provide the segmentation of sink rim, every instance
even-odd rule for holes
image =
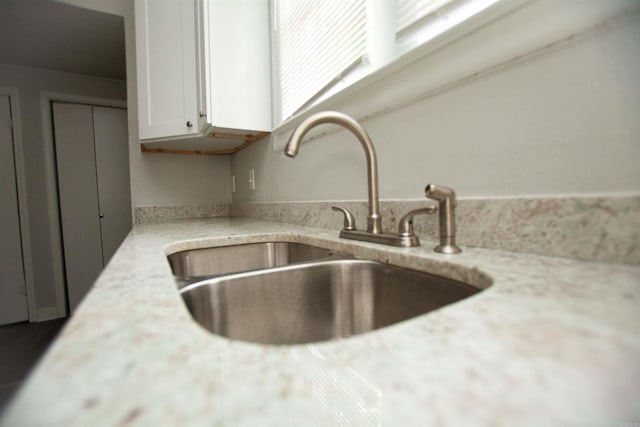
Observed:
[[[178,289],[179,294],[185,293],[196,288],[209,285],[215,282],[237,278],[257,276],[268,273],[276,273],[281,271],[294,270],[301,268],[310,268],[317,265],[338,264],[346,262],[352,262],[362,264],[372,263],[393,268],[401,269],[443,278],[448,280],[455,281],[476,289],[481,292],[491,287],[491,285],[484,287],[478,286],[472,283],[463,282],[457,279],[444,276],[426,271],[418,270],[386,263],[374,260],[359,258],[355,257],[351,259],[319,260],[302,262],[280,266],[272,267],[234,273],[225,274],[192,283],[182,288]]]
[[[164,255],[171,275],[171,271],[168,261],[168,256],[185,250],[202,249],[258,243],[280,242],[285,243],[298,243],[347,254],[355,259],[371,260],[392,266],[435,275],[465,283],[482,290],[488,290],[495,282],[494,277],[480,268],[464,263],[466,254],[473,254],[474,248],[468,248],[461,254],[453,256],[433,252],[428,245],[412,248],[398,248],[364,243],[359,241],[339,239],[337,235],[333,237],[321,236],[311,236],[303,233],[291,232],[274,232],[268,233],[245,234],[207,237],[181,240],[172,242],[164,247]]]
[[[191,323],[197,324],[199,328],[210,336],[244,344],[277,347],[286,347],[328,344],[367,335],[371,333],[382,333],[387,329],[393,327],[399,327],[408,322],[419,319],[433,312],[453,306],[466,300],[472,300],[475,295],[484,293],[486,289],[482,287],[426,272],[388,264],[373,260],[361,259],[338,259],[328,260],[312,261],[263,269],[224,275],[193,283],[179,290],[184,307],[190,315]],[[420,275],[434,276],[435,280],[442,279],[448,282],[456,282],[463,287],[470,288],[469,293],[457,299],[402,319],[378,326],[368,330],[357,332],[344,336],[339,336],[330,338],[304,342],[287,342],[283,343],[254,341],[250,339],[245,339],[238,336],[231,336],[217,332],[201,323],[201,319],[206,322],[207,317],[201,318],[193,311],[186,295],[194,293],[196,298],[201,297],[210,291],[201,288],[214,288],[219,284],[224,287],[225,285],[233,288],[234,284],[225,282],[266,275],[287,273],[287,271],[320,268],[327,266],[347,264],[373,265],[374,270],[379,267],[403,270],[411,274],[416,273]],[[285,286],[296,286],[295,282],[286,284]],[[261,285],[258,283],[249,283],[248,286]],[[238,282],[239,286],[247,285]],[[427,288],[432,285],[426,283]]]
[[[354,256],[335,250],[305,243],[276,240],[272,241],[248,242],[237,244],[183,249],[166,256],[178,288],[181,289],[191,284],[214,278],[227,276],[232,274],[269,269],[282,266],[335,259],[353,259]],[[219,254],[216,250],[222,250]],[[229,252],[223,250],[228,248]]]

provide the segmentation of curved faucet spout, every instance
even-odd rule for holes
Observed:
[[[367,220],[367,232],[375,234],[382,234],[381,218],[379,210],[377,158],[371,139],[364,128],[351,117],[342,113],[330,111],[326,111],[312,115],[303,121],[294,131],[289,140],[285,149],[285,154],[290,157],[295,157],[298,153],[300,144],[307,132],[317,125],[330,123],[339,125],[351,131],[357,138],[360,142],[365,152],[367,165],[368,183],[368,194],[369,214]]]

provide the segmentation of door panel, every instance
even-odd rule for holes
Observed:
[[[90,289],[103,267],[96,175],[96,169],[93,130],[93,115],[91,106],[74,104],[53,103],[54,127],[59,195],[67,288],[70,309],[72,313],[86,293]]]
[[[11,114],[9,96],[0,96],[0,197],[2,201],[0,211],[0,325],[28,320],[28,315],[24,275],[16,180],[14,158],[13,135],[11,124]]]
[[[101,230],[103,253],[103,260],[105,266],[132,228],[128,149],[127,118],[125,109],[98,107],[93,107],[94,119],[94,131],[99,202],[101,217]]]

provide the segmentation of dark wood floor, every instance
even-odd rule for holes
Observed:
[[[51,321],[34,323],[26,322],[0,326],[0,415],[6,404],[17,390],[37,362],[56,336],[66,321],[65,318]]]

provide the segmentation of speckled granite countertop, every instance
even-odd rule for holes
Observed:
[[[123,244],[80,307],[3,416],[1,426],[123,426],[127,425],[176,426],[260,426],[384,425],[389,426],[544,426],[569,425],[618,426],[640,422],[640,268],[617,266],[468,248],[460,255],[448,256],[431,253],[432,242],[423,242],[424,249],[396,249],[338,239],[335,231],[237,219],[212,219],[137,226]],[[442,309],[374,332],[338,341],[285,347],[265,346],[230,340],[212,335],[193,322],[177,292],[165,255],[179,249],[271,240],[299,241],[481,284],[490,276],[494,284],[477,295]]]

